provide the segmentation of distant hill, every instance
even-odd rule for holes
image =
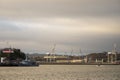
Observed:
[[[31,57],[34,56],[34,57],[41,56],[42,57],[46,55],[47,54],[45,54],[33,53],[34,54],[29,54],[27,55]]]

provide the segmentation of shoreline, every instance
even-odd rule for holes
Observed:
[[[42,65],[99,65],[97,66],[104,65],[120,65],[120,64],[110,63],[57,63],[54,62],[50,63],[37,63],[40,64],[36,66],[26,65],[17,65],[5,64],[6,65],[0,64],[0,67],[14,67],[12,66],[21,67],[36,67]]]
[[[39,65],[120,65],[120,64],[107,63],[100,63],[102,64],[94,63],[39,63]]]

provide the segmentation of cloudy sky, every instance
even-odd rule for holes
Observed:
[[[66,52],[70,53],[73,48],[74,53],[79,53],[79,49],[81,49],[83,53],[97,52],[110,51],[113,49],[113,44],[117,43],[117,50],[120,51],[120,0],[0,0],[0,48],[3,48],[9,46],[22,49],[25,52],[35,52],[42,53],[50,51],[54,44],[56,44],[56,51],[57,53],[61,52],[62,53]]]

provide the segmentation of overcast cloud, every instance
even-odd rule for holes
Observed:
[[[57,45],[56,50],[57,54],[59,52],[70,52],[72,48],[73,49],[75,50],[73,51],[78,53],[80,48],[82,49],[83,53],[110,51],[113,49],[113,44],[116,43],[117,45],[117,50],[120,51],[120,30],[119,32],[120,26],[120,1],[118,0],[0,0],[0,48],[1,48],[8,46],[8,44],[5,43],[9,41],[9,44],[13,47],[19,48],[26,52],[34,52],[43,53],[48,51],[53,47],[53,43]]]

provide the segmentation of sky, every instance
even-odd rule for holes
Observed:
[[[51,51],[51,50],[54,46],[55,43],[56,45],[56,50],[55,48],[56,53],[67,53],[69,54],[72,50],[73,52],[74,53],[79,53],[81,49],[81,53],[90,53],[108,51],[112,51],[114,43],[115,44],[117,45],[117,51],[120,51],[120,0],[0,0],[0,48],[9,47],[19,48],[23,51],[27,53],[45,53]]]

